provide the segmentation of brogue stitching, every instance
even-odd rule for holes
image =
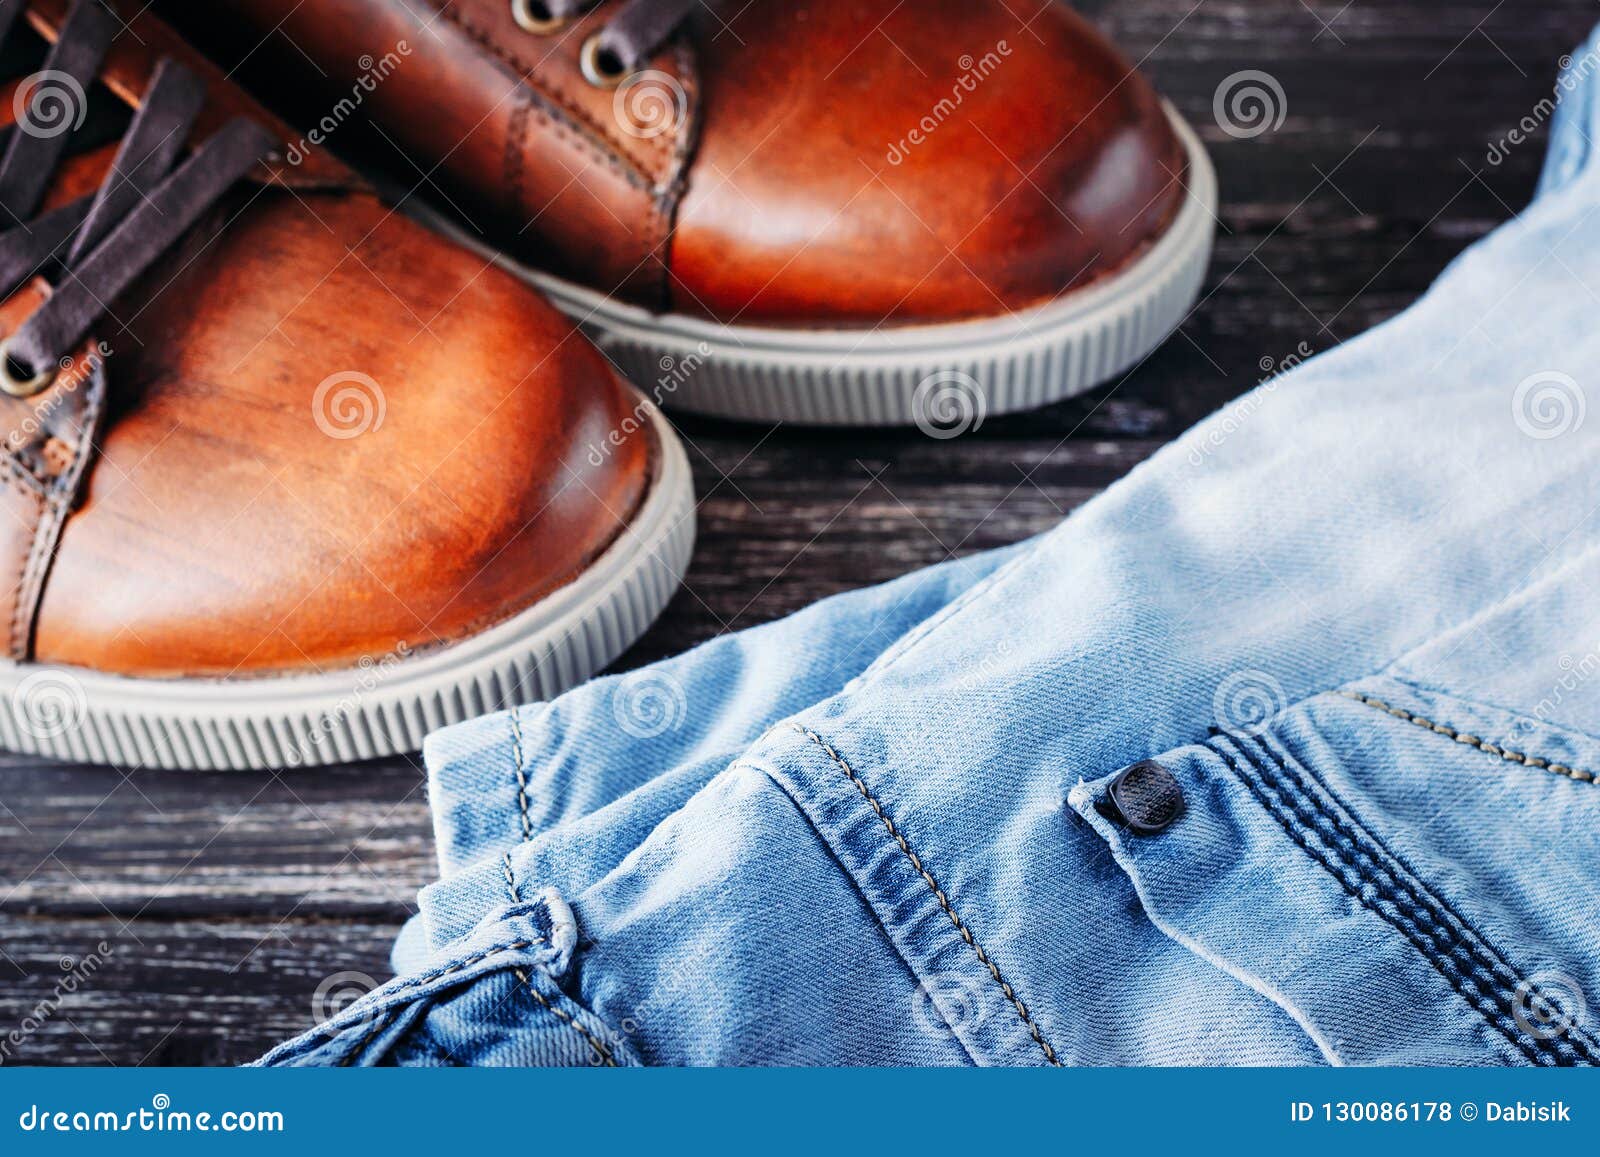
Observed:
[[[514,205],[521,212],[524,204],[525,154],[528,119],[533,106],[525,101],[515,101],[507,131],[503,162],[504,178]]]
[[[954,909],[950,901],[869,788],[838,752],[816,733],[798,723],[790,723],[793,728],[823,750],[834,764],[846,775],[872,809],[904,855],[931,890],[940,906],[966,943],[998,984],[1028,1030],[1032,1038],[1052,1065],[1061,1066],[1054,1049],[1045,1039],[1024,1004]]]
[[[8,448],[0,458],[0,472],[7,483],[13,484],[19,492],[31,497],[42,497],[42,492],[49,486],[23,462],[16,457],[15,452]]]
[[[685,95],[684,120],[673,149],[665,181],[659,188],[652,204],[652,220],[656,228],[648,254],[654,255],[660,270],[657,297],[664,307],[670,303],[671,281],[671,252],[656,252],[666,248],[674,236],[677,215],[687,183],[687,170],[690,156],[698,144],[699,89],[696,62],[686,37],[680,34],[674,47],[682,87]]]
[[[563,119],[559,114],[559,110],[548,107],[538,91],[524,85],[527,105],[534,116],[591,157],[615,171],[629,187],[642,192],[652,193],[655,187],[644,175],[619,162],[617,158]]]

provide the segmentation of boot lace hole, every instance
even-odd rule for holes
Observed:
[[[603,45],[603,33],[595,33],[584,42],[580,55],[580,68],[585,79],[592,85],[599,88],[615,88],[633,71],[613,49]]]
[[[9,340],[0,343],[0,389],[11,396],[26,397],[38,393],[54,379],[50,370],[36,371],[12,351]]]
[[[555,16],[546,0],[511,0],[511,12],[517,24],[526,31],[534,35],[547,36],[555,33],[568,23],[567,17]]]

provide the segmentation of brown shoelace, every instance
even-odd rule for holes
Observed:
[[[40,215],[38,209],[70,136],[81,121],[81,105],[120,24],[97,0],[76,0],[41,70],[23,82],[28,92],[15,122],[5,130],[0,175],[0,297],[9,295],[37,275],[51,283],[51,295],[20,328],[0,343],[0,388],[21,397],[39,392],[54,380],[58,361],[85,338],[110,304],[253,166],[268,154],[275,143],[263,127],[242,118],[230,122],[177,165],[204,98],[204,86],[193,74],[170,60],[161,61],[97,192]],[[25,0],[0,0],[0,46],[6,42],[25,6]]]

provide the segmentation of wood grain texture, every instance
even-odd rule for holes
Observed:
[[[987,419],[979,430],[947,443],[904,432],[810,432],[681,420],[702,501],[699,546],[685,589],[621,665],[633,666],[798,609],[818,598],[1041,532],[1296,350],[1322,350],[1404,309],[1457,253],[1527,203],[1542,159],[1543,136],[1490,166],[1487,148],[1550,92],[1557,59],[1580,42],[1600,13],[1592,0],[1552,0],[1536,5],[1450,0],[1082,0],[1200,131],[1216,161],[1222,192],[1219,241],[1201,304],[1176,337],[1117,385],[1036,413]],[[10,757],[0,762],[0,1040],[53,990],[65,955],[77,959],[104,939],[115,951],[90,984],[4,1056],[9,1063],[235,1063],[310,1025],[317,985],[344,970],[382,978],[389,943],[433,865],[422,773],[410,760],[283,775],[196,775],[43,765]],[[1282,126],[1253,139],[1235,139],[1217,126],[1212,100],[1225,78],[1252,68],[1272,74],[1286,94]]]

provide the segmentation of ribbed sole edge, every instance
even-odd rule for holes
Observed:
[[[1039,308],[970,322],[861,330],[778,329],[724,324],[680,315],[654,314],[494,254],[495,260],[545,292],[558,307],[578,321],[625,375],[670,408],[730,419],[828,426],[918,425],[938,437],[966,431],[986,416],[1035,408],[1090,390],[1139,363],[1177,328],[1198,296],[1210,257],[1217,199],[1216,175],[1203,146],[1191,128],[1170,107],[1167,111],[1191,161],[1185,203],[1163,237],[1126,269]]]

